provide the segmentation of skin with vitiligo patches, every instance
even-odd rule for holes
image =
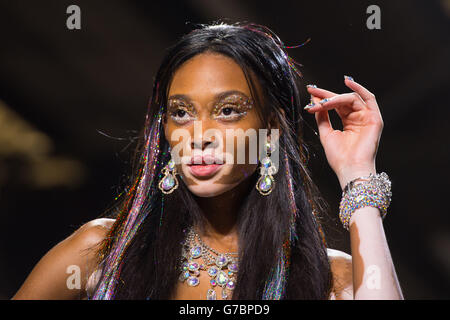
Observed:
[[[167,113],[164,118],[164,132],[172,150],[179,143],[179,139],[171,139],[173,133],[180,129],[186,130],[188,136],[200,143],[192,144],[192,141],[180,141],[186,144],[179,156],[190,158],[193,154],[193,147],[201,148],[202,153],[208,154],[219,151],[225,154],[224,146],[228,145],[226,130],[252,130],[267,129],[258,115],[256,103],[246,78],[240,66],[231,59],[220,54],[204,53],[196,56],[187,61],[175,72],[169,87],[167,106]],[[182,177],[183,181],[194,196],[207,221],[204,231],[201,235],[203,241],[219,252],[238,252],[238,233],[236,227],[238,209],[251,189],[256,187],[250,178],[257,169],[258,163],[249,157],[249,139],[245,137],[245,143],[239,145],[237,137],[233,136],[231,141],[233,148],[232,163],[225,162],[219,171],[211,177],[197,177],[191,174],[187,165],[183,163],[176,164],[177,171]],[[207,291],[211,288],[209,274],[200,271],[198,286],[192,287],[180,282],[174,292],[173,299],[205,299]],[[209,140],[203,137],[204,132],[210,129],[219,130],[223,141],[217,141],[215,136]],[[194,121],[201,123],[201,137],[194,137]],[[237,158],[239,152],[245,152],[245,163],[238,163]],[[221,294],[217,293],[217,299],[222,299]]]
[[[225,147],[230,142],[226,140],[226,130],[241,130],[245,132],[249,129],[255,130],[266,129],[258,115],[248,82],[241,68],[230,58],[217,54],[207,53],[198,55],[184,63],[175,73],[171,82],[168,95],[167,114],[164,119],[165,134],[172,149],[179,141],[170,139],[175,129],[185,129],[193,140],[194,136],[194,121],[200,121],[203,132],[209,129],[219,130],[223,139],[221,143],[214,141],[204,141],[203,151],[210,154],[213,150],[216,154],[226,152]],[[233,137],[235,141],[231,142],[234,147],[232,164],[225,163],[213,177],[197,177],[191,174],[186,164],[177,164],[177,171],[192,193],[200,197],[210,197],[217,196],[236,187],[254,173],[257,168],[257,160],[249,158],[249,138],[245,137],[245,145],[243,149],[238,150],[238,137]],[[193,153],[192,145],[186,145],[183,150],[188,150],[189,154],[180,153],[180,157],[191,157]],[[245,163],[238,163],[237,157],[239,153],[245,153]]]

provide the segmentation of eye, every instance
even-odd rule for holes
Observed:
[[[170,113],[170,115],[173,120],[174,121],[183,124],[190,121],[195,118],[189,114],[189,112],[181,108],[178,108]]]
[[[230,115],[234,110],[234,109],[230,107],[225,107],[227,108],[223,108],[222,111],[224,115]]]
[[[186,114],[188,113],[184,110],[180,110],[182,109],[178,110],[177,110],[175,115],[181,118]]]
[[[244,111],[238,110],[240,109],[235,106],[230,104],[224,106],[219,110],[218,115],[215,116],[216,119],[227,120],[231,120],[231,121],[240,119],[241,118],[247,113]]]

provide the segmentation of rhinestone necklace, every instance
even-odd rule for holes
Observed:
[[[211,288],[207,291],[206,300],[216,300],[217,296],[215,289],[221,287],[222,290],[221,295],[222,299],[226,299],[230,297],[230,293],[235,287],[235,277],[238,270],[238,259],[233,256],[239,253],[220,253],[210,247],[203,242],[198,234],[191,228],[188,233],[182,247],[182,256],[180,260],[181,266],[181,273],[179,279],[182,282],[186,281],[188,285],[193,287],[199,285],[199,280],[200,270],[205,270],[211,278],[210,281]],[[203,263],[198,260],[202,257]]]

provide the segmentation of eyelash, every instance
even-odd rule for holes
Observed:
[[[183,119],[177,115],[179,111],[183,111],[187,114],[189,115],[189,113],[188,111],[181,108],[179,108],[174,111],[170,113],[171,118],[176,122],[183,124],[189,121],[188,119]]]
[[[245,111],[241,111],[236,107],[232,105],[226,105],[220,109],[221,113],[224,109],[230,109],[235,112],[237,112],[233,115],[222,115],[224,116],[219,115],[214,117],[215,119],[219,119],[228,121],[233,120],[237,120],[241,118],[246,115],[247,112]]]
[[[226,105],[220,109],[221,113],[224,109],[230,109],[235,112],[235,114],[227,115],[222,115],[214,116],[214,119],[218,119],[228,121],[234,121],[239,119],[246,115],[248,113],[245,111],[241,111],[236,107],[232,105]],[[178,112],[180,111],[184,111],[188,115],[190,115],[188,111],[181,108],[178,108],[170,113],[171,118],[176,122],[183,124],[189,122],[190,120],[189,118],[185,119],[182,119],[185,117],[181,117],[177,116]]]

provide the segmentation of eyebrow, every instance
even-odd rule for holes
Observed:
[[[219,101],[227,97],[228,96],[235,94],[247,97],[247,98],[251,98],[244,93],[240,91],[236,90],[229,90],[231,91],[226,91],[221,93],[216,96],[216,100]]]
[[[238,90],[231,90],[223,92],[222,92],[216,95],[215,98],[216,101],[219,101],[227,97],[228,96],[235,94],[247,97],[248,98],[252,98],[250,97],[249,97],[244,93]],[[175,99],[182,99],[187,101],[191,103],[191,99],[190,99],[189,95],[183,94],[174,94],[176,95],[171,95],[168,99],[168,100]]]
[[[184,94],[176,94],[174,95],[173,95],[169,97],[168,96],[168,100],[175,99],[179,99],[188,100],[186,101],[191,102],[191,100],[189,96]]]

